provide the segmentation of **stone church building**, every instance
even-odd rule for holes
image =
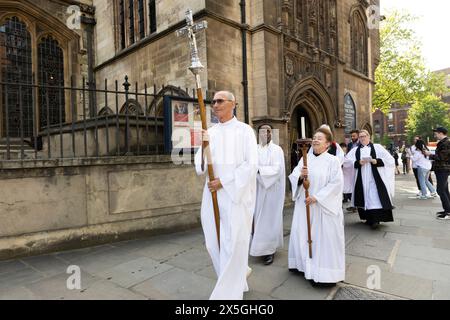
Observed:
[[[281,144],[287,154],[291,144],[301,135],[300,119],[305,116],[307,137],[323,122],[331,126],[339,143],[352,128],[365,128],[372,132],[371,102],[374,85],[374,73],[379,57],[379,34],[369,13],[380,1],[352,0],[253,0],[248,1],[228,0],[40,0],[0,0],[0,29],[1,81],[7,82],[18,77],[23,81],[32,81],[32,73],[37,84],[54,84],[67,86],[73,81],[80,87],[82,76],[90,88],[102,88],[106,78],[108,88],[113,89],[114,80],[122,81],[127,74],[131,84],[138,83],[142,92],[144,82],[157,88],[167,86],[194,89],[194,78],[187,69],[190,62],[188,40],[176,37],[175,31],[183,26],[186,8],[192,8],[195,21],[206,20],[209,27],[197,35],[200,57],[205,69],[202,75],[203,88],[211,92],[226,89],[234,92],[238,101],[237,115],[239,119],[253,125],[256,130],[262,123],[269,123],[279,130]],[[89,116],[116,112],[105,104],[102,94],[97,95],[94,106],[84,112]],[[83,111],[71,112],[66,97],[60,100],[63,111],[63,121],[70,122],[78,113],[78,120]],[[31,110],[24,105],[25,136],[32,130],[26,119],[32,117]],[[45,110],[35,110],[35,116],[41,125],[46,123]],[[8,100],[10,105],[18,105],[18,93]],[[14,34],[17,40],[16,45],[8,44],[8,37]],[[31,99],[31,92],[22,92],[24,99]],[[5,120],[0,131],[5,136]],[[50,110],[50,118],[59,112]],[[7,117],[2,110],[1,118]],[[6,52],[15,52],[6,57]],[[10,110],[9,117],[15,112]]]
[[[204,179],[197,176],[189,163],[176,163],[167,148],[167,126],[172,122],[165,112],[168,98],[193,102],[194,77],[188,69],[190,56],[188,40],[176,37],[176,30],[185,26],[185,11],[192,8],[195,21],[207,20],[208,28],[199,32],[197,37],[200,59],[205,68],[200,76],[208,101],[217,90],[234,91],[238,102],[237,117],[257,129],[266,122],[279,130],[279,141],[285,152],[288,164],[291,146],[300,136],[303,117],[308,138],[323,123],[330,124],[339,143],[352,128],[364,128],[372,132],[371,104],[375,70],[379,57],[379,37],[375,12],[379,1],[353,0],[35,0],[0,0],[0,185],[0,259],[109,242],[198,227],[200,223],[199,213]],[[184,120],[184,108],[177,108],[179,118],[173,122]]]

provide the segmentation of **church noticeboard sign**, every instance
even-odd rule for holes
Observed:
[[[164,96],[164,137],[165,153],[171,153],[173,149],[194,151],[201,146],[201,135],[202,127],[200,113],[200,108],[196,99],[168,96]],[[205,101],[205,103],[207,114],[207,124],[208,128],[218,122],[218,120],[214,115],[209,102]]]
[[[344,115],[345,133],[349,133],[354,129],[356,129],[356,111],[354,102],[350,94],[346,94],[344,100]]]

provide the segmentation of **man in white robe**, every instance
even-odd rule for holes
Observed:
[[[254,227],[250,250],[250,256],[262,256],[264,264],[269,266],[273,261],[276,250],[283,247],[283,213],[285,194],[285,167],[284,154],[282,149],[272,141],[272,127],[265,125],[260,128],[259,136],[260,140],[258,147],[258,159],[259,163],[257,177],[257,197],[253,223]]]
[[[345,279],[345,245],[344,224],[342,206],[343,176],[339,160],[326,151],[331,143],[331,131],[328,139],[324,140],[326,136],[321,136],[320,128],[313,138],[313,153],[307,153],[308,160],[307,175],[310,182],[309,197],[305,199],[305,190],[302,183],[304,175],[303,158],[289,177],[293,190],[292,194],[295,205],[288,252],[288,266],[290,271],[298,271],[304,274],[305,278],[312,281],[313,285],[323,286],[328,284],[332,285]],[[312,244],[312,260],[309,256],[308,235],[305,201],[310,203],[311,234]],[[321,150],[314,145],[322,145]]]
[[[360,142],[360,146],[350,151],[347,158],[352,162],[356,171],[354,191],[352,197],[352,205],[358,209],[361,220],[366,220],[366,224],[370,225],[374,229],[378,227],[381,222],[390,222],[394,221],[392,212],[393,206],[393,200],[395,189],[395,161],[391,154],[382,146],[378,144],[372,144],[370,141],[370,134],[365,130],[361,130],[359,134]]]
[[[243,299],[243,292],[248,290],[247,280],[249,245],[253,213],[255,206],[256,195],[257,147],[256,137],[252,128],[248,125],[237,120],[233,115],[233,110],[236,106],[234,95],[226,91],[222,91],[215,94],[212,106],[219,123],[202,133],[203,140],[209,140],[209,144],[214,172],[216,180],[206,181],[203,193],[201,209],[201,220],[205,238],[205,243],[212,260],[218,279],[210,299],[231,300]],[[220,213],[220,250],[218,244],[211,193],[213,190],[217,191],[218,204]],[[201,147],[195,155],[195,166],[198,174],[204,174],[207,169],[205,154]]]

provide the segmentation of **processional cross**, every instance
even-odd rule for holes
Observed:
[[[200,73],[204,68],[199,57],[196,39],[196,33],[207,28],[207,22],[204,21],[194,24],[193,19],[192,10],[186,10],[186,26],[181,29],[176,31],[177,37],[189,37],[191,64],[188,69],[195,75],[196,87],[198,103],[200,107],[200,111],[202,126],[202,130],[207,130],[206,110],[203,98],[202,87],[201,89]],[[217,196],[217,191],[211,191],[212,200],[213,202],[214,216],[217,236],[219,249],[220,249],[220,217]],[[215,180],[211,158],[211,154],[209,146],[209,141],[202,141],[202,162],[203,160],[203,152],[206,153],[206,157],[209,181]]]

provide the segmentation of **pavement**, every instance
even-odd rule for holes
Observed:
[[[293,207],[285,208],[284,228],[285,236],[284,249],[277,251],[273,265],[264,266],[259,258],[250,257],[249,264],[253,270],[248,280],[250,291],[243,296],[247,300],[333,300],[450,299],[450,221],[438,221],[434,213],[441,210],[439,198],[426,200],[415,200],[417,191],[413,175],[397,175],[394,218],[396,222],[383,224],[376,230],[372,230],[360,221],[357,213],[345,213],[346,257],[346,280],[333,288],[313,288],[302,276],[289,272],[287,266],[287,253]],[[0,299],[26,299],[141,300],[154,299],[177,300],[207,300],[217,280],[210,259],[205,248],[202,230],[198,228],[190,231],[109,244],[76,250],[55,253],[0,262]]]

